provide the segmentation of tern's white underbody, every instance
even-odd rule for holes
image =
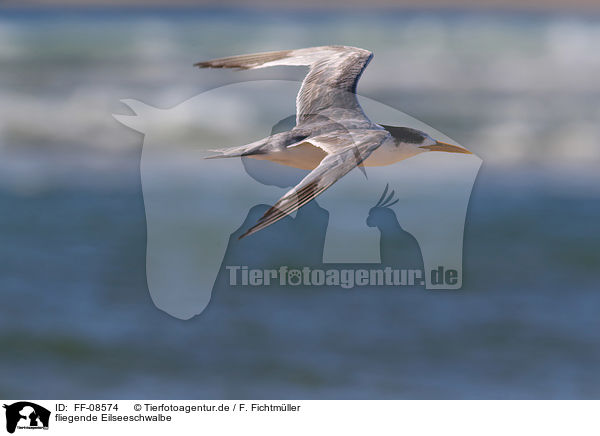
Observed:
[[[279,164],[301,169],[306,170],[314,170],[328,153],[308,142],[303,142],[302,144],[287,148],[281,151],[265,154],[251,155],[246,157],[261,160],[268,160]],[[370,167],[387,166],[414,156],[426,151],[413,144],[402,143],[398,144],[393,141],[385,141],[382,145],[373,151],[363,164],[366,167]]]

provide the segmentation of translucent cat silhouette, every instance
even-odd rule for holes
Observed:
[[[252,208],[258,204],[273,204],[287,191],[286,184],[264,184],[248,176],[241,159],[204,160],[210,149],[241,145],[266,136],[276,122],[295,111],[294,102],[300,83],[292,81],[264,80],[232,84],[204,92],[169,109],[159,109],[131,99],[121,101],[133,111],[135,115],[112,115],[121,123],[144,134],[141,162],[141,178],[147,223],[147,280],[151,297],[158,308],[177,318],[188,319],[202,312],[210,301],[212,289],[233,229],[237,229]],[[470,194],[482,161],[475,154],[425,153],[392,165],[366,169],[366,176],[358,169],[353,170],[317,198],[320,206],[330,212],[322,260],[324,264],[380,263],[380,231],[365,224],[366,216],[387,183],[400,201],[393,206],[399,225],[416,239],[421,249],[426,289],[459,289],[462,285],[462,249],[465,220]],[[368,117],[378,123],[419,129],[442,141],[453,142],[450,138],[400,111],[370,99],[358,97]],[[439,284],[439,267],[456,272],[456,280]],[[301,170],[279,166],[282,174],[300,180],[303,174]]]

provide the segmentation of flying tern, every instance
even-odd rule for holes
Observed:
[[[372,167],[389,165],[422,153],[430,151],[471,154],[466,148],[435,140],[427,133],[411,128],[382,125],[372,122],[363,111],[356,96],[357,81],[374,55],[368,50],[346,46],[323,46],[317,47],[249,54],[215,59],[194,64],[201,68],[229,68],[248,70],[278,66],[309,66],[309,71],[303,81],[296,99],[296,126],[290,130],[242,146],[210,151],[221,153],[207,158],[245,157],[271,161],[292,167],[310,170],[309,174],[275,203],[240,239],[267,227],[295,211],[318,196],[355,167]]]

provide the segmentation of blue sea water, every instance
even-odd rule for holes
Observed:
[[[598,398],[600,394],[599,252],[600,193],[597,171],[600,155],[600,57],[595,55],[600,37],[600,18],[592,16],[416,12],[327,14],[241,11],[157,11],[153,12],[45,10],[0,13],[0,397],[18,398],[473,398]],[[118,100],[132,97],[165,109],[210,88],[237,80],[235,72],[199,73],[191,64],[214,56],[334,43],[369,47],[376,55],[360,82],[360,93],[411,114],[469,147],[485,161],[472,193],[465,230],[464,287],[458,291],[368,289],[232,288],[217,290],[207,310],[188,322],[172,318],[152,305],[146,282],[146,224],[140,178],[141,135],[118,124],[110,114],[128,112]],[[301,69],[249,72],[249,78],[302,78]],[[239,125],[251,130],[251,121],[239,112]],[[200,131],[179,138],[189,146]]]

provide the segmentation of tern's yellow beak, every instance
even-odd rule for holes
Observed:
[[[464,148],[454,145],[438,141],[435,142],[437,143],[430,145],[418,147],[432,151],[439,151],[444,152],[457,153],[472,154],[470,151]]]

